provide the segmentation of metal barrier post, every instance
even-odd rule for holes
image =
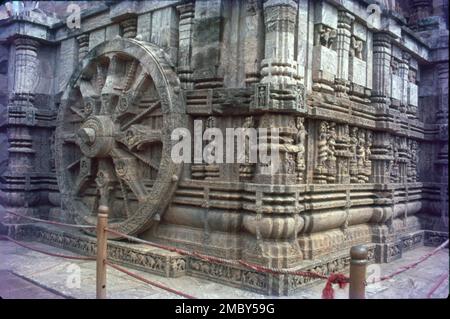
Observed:
[[[350,276],[349,299],[365,299],[365,289],[366,271],[368,251],[366,247],[362,245],[353,246],[350,251],[351,262],[350,263]]]
[[[108,221],[109,207],[100,204],[98,211],[97,228],[97,254],[96,277],[96,299],[106,299],[106,274],[107,242],[107,234],[106,229]]]

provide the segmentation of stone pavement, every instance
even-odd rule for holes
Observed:
[[[0,296],[5,299],[63,299],[63,297],[58,294],[52,292],[47,289],[43,288],[28,280],[20,277],[16,275],[10,271],[6,270],[0,270]]]
[[[63,298],[95,298],[95,261],[77,261],[48,256],[27,249],[10,242],[0,241],[0,295],[4,298]],[[382,283],[369,285],[366,291],[367,298],[390,298],[424,298],[442,274],[449,272],[449,249],[444,249],[415,268]],[[149,279],[200,298],[278,298],[258,294],[187,276],[179,278],[166,278],[131,269],[129,270]],[[143,299],[182,298],[176,295],[148,285],[113,269],[108,269],[108,284],[107,288],[108,298]],[[416,260],[435,248],[429,247],[421,247],[404,254],[404,258],[387,264],[373,265],[368,268],[368,273],[388,274]],[[292,296],[280,298],[294,298],[307,299],[320,298],[325,282],[318,282],[315,286],[308,287]],[[449,285],[448,280],[433,294],[433,298],[446,298],[449,294]],[[53,247],[37,243],[30,243],[35,247],[49,251],[72,255],[72,253]],[[348,288],[340,289],[336,287],[336,299],[346,299],[348,295]]]

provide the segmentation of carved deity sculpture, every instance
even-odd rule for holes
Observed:
[[[358,171],[358,183],[363,183],[367,182],[367,180],[365,172],[366,150],[365,146],[366,142],[365,137],[366,135],[364,130],[359,130],[357,147],[356,152]]]
[[[417,162],[418,158],[417,153],[418,148],[417,143],[415,140],[410,140],[409,143],[409,153],[408,174],[408,181],[411,182],[416,182],[417,180]]]
[[[364,165],[366,178],[366,182],[368,181],[370,176],[371,176],[372,167],[371,158],[370,160],[371,154],[371,149],[373,141],[372,131],[367,130],[366,132],[365,141],[365,156]]]
[[[215,128],[216,126],[216,121],[215,117],[211,116],[207,118],[206,123],[206,129]],[[208,158],[208,162],[211,163],[211,162],[215,157],[215,152],[216,148],[214,147],[212,147]],[[212,140],[209,144],[210,145],[217,146],[216,143],[217,143],[215,138],[213,142]],[[215,166],[215,164],[209,164],[206,166]]]
[[[328,155],[327,161],[328,175],[327,179],[329,183],[331,183],[335,181],[336,169],[336,163],[335,148],[337,135],[336,132],[336,125],[333,121],[329,125],[327,137]]]
[[[298,176],[298,182],[302,182],[303,180],[303,174],[306,168],[305,161],[306,140],[307,132],[304,126],[304,118],[302,117],[297,117],[296,120],[297,133],[295,137],[295,142],[298,148],[298,150],[296,160]]]
[[[408,74],[408,78],[409,82],[414,83],[412,84],[416,84],[417,80],[417,74],[415,70],[411,69],[409,69]]]
[[[349,50],[350,55],[359,59],[362,59],[363,43],[363,41],[356,39],[357,38],[353,36],[351,37],[350,52]]]
[[[323,167],[325,167],[325,163],[328,158],[329,152],[328,146],[327,143],[328,127],[328,123],[324,121],[320,123],[319,137],[318,154],[318,166]]]
[[[398,70],[399,68],[398,63],[393,57],[391,60],[390,67],[390,71],[392,75],[398,75]]]
[[[399,176],[398,155],[398,149],[397,140],[394,136],[391,139],[391,149],[392,159],[390,162],[389,172],[390,176],[390,182],[393,183],[398,183],[399,181]]]
[[[354,183],[358,182],[358,176],[357,178],[358,172],[357,150],[358,144],[358,128],[353,126],[350,130],[350,151],[351,155],[350,160],[350,172],[349,170],[351,184],[352,183]]]
[[[322,25],[318,25],[316,36],[316,45],[320,45],[319,44],[328,48],[332,48],[334,42],[336,38],[337,34],[336,30],[333,29],[329,27]]]
[[[244,148],[245,158],[244,162],[247,164],[249,163],[250,149],[251,146],[250,143],[248,136],[247,137],[246,135]],[[254,126],[254,120],[252,116],[247,116],[249,117],[246,117],[243,124],[243,128],[246,129],[253,128]]]
[[[327,171],[328,171],[326,166],[329,154],[328,141],[328,129],[329,125],[326,121],[322,121],[319,128],[318,145],[318,161],[315,172],[315,178],[318,183],[326,183],[327,176]]]
[[[238,160],[239,164],[240,162],[239,171],[240,177],[245,179],[250,178],[252,177],[253,171],[253,165],[250,161],[250,146],[251,148],[249,137],[245,135],[245,139],[243,147],[244,147],[244,159]],[[255,124],[253,116],[250,116],[246,117],[242,126],[244,130],[247,129],[255,127]],[[245,130],[244,133],[245,134]]]

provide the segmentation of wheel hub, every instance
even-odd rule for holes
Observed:
[[[98,157],[104,157],[109,155],[114,145],[114,124],[109,116],[100,116],[93,116],[86,120],[78,131],[77,135],[81,151],[86,156],[91,158]]]

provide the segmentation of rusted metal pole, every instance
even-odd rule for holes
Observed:
[[[365,289],[366,271],[368,251],[366,247],[362,245],[353,246],[350,251],[350,255],[351,259],[350,264],[350,276],[349,299],[365,299]]]
[[[106,299],[106,274],[107,242],[107,236],[106,229],[108,221],[109,207],[100,204],[98,211],[97,226],[97,249],[96,282],[96,299]]]

